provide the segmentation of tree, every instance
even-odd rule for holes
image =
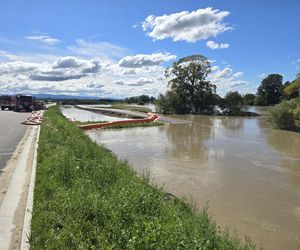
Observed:
[[[255,95],[251,93],[248,93],[243,96],[243,101],[244,105],[249,106],[253,106],[254,104]]]
[[[125,102],[130,104],[135,103],[141,105],[143,105],[147,103],[153,103],[155,101],[155,97],[150,97],[147,95],[143,95],[139,96],[136,96],[125,98]]]
[[[300,76],[298,72],[297,77],[293,82],[286,85],[284,89],[284,93],[287,98],[287,99],[291,99],[295,98],[300,97]]]
[[[257,96],[258,98],[256,99],[257,105],[273,105],[279,103],[283,96],[283,86],[282,81],[283,83],[283,77],[279,74],[270,74],[265,78],[263,79],[260,86],[258,87],[257,92]]]
[[[243,98],[238,91],[231,92],[230,90],[225,96],[223,100],[223,106],[220,107],[226,112],[224,113],[235,114],[240,113],[242,108],[243,108]]]
[[[174,63],[171,68],[168,68],[165,73],[166,78],[170,79],[168,85],[170,89],[167,92],[164,98],[168,99],[169,106],[171,105],[170,109],[175,113],[201,113],[211,111],[215,103],[216,86],[205,79],[211,71],[211,67],[207,58],[201,55],[193,55],[191,56],[185,57]]]

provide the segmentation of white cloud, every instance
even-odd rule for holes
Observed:
[[[45,69],[39,69],[32,72],[29,76],[30,80],[41,81],[63,81],[73,79],[79,79],[85,77],[90,74],[98,73],[101,67],[100,65],[100,61],[94,60],[87,60],[79,59],[75,57],[69,57],[61,57],[55,61]]]
[[[39,48],[40,53],[32,53],[28,51],[20,51],[17,53],[12,53],[8,51],[0,51],[0,92],[5,93],[24,93],[33,94],[38,93],[59,94],[82,95],[109,98],[107,97],[120,98],[149,93],[156,95],[167,90],[167,81],[164,77],[165,67],[162,66],[164,62],[176,59],[176,56],[166,52],[147,54],[142,54],[127,56],[131,54],[129,50],[107,42],[92,42],[78,38],[72,45],[61,44],[66,48],[55,47],[41,46]],[[38,42],[38,37],[34,39]],[[120,65],[121,60],[124,64]]]
[[[214,73],[215,78],[219,79],[226,78],[230,77],[232,74],[232,69],[227,67],[226,68],[217,70],[218,71]]]
[[[213,41],[207,41],[206,46],[207,44],[207,47],[214,50],[217,49],[222,49],[229,48],[230,45],[227,43],[221,43],[219,44]]]
[[[93,60],[88,60],[78,59],[75,57],[62,57],[53,62],[52,64],[47,62],[40,64],[21,61],[10,62],[6,62],[0,63],[0,73],[3,74],[9,75],[13,77],[21,77],[21,79],[24,79],[36,81],[63,81],[73,79],[79,79],[88,75],[98,73],[101,67],[99,61]]]
[[[51,37],[47,35],[33,35],[31,36],[26,36],[26,39],[37,41],[48,44],[49,45],[55,45],[61,42],[62,41],[56,38]]]
[[[148,54],[150,55],[144,54],[139,54],[132,56],[127,56],[123,58],[119,61],[119,66],[129,68],[136,68],[152,66],[156,66],[164,62],[177,59],[176,58],[176,56],[169,53],[155,53],[153,54]]]
[[[14,61],[16,62],[12,62],[0,63],[0,74],[9,74],[17,76],[20,74],[27,73],[25,72],[30,72],[37,69],[40,65],[38,64],[26,62],[18,61]]]
[[[129,53],[128,49],[119,46],[111,43],[105,42],[93,42],[87,41],[83,39],[76,39],[76,46],[69,46],[68,49],[73,53],[83,56],[105,59],[105,60],[118,59],[124,56]]]
[[[195,42],[199,40],[206,39],[210,37],[215,37],[219,34],[231,29],[233,29],[221,21],[231,13],[227,11],[220,11],[209,7],[204,9],[199,9],[195,11],[190,12],[186,11],[175,13],[168,15],[156,16],[152,15],[148,16],[142,24],[143,30],[151,37],[157,40],[162,40],[167,38],[171,38],[175,41],[180,41]]]
[[[216,67],[215,68],[215,69],[208,77],[208,78],[211,82],[217,86],[217,90],[218,94],[223,95],[232,90],[233,89],[237,90],[241,92],[245,92],[244,90],[244,86],[248,84],[247,82],[240,78],[243,76],[243,72],[239,71],[234,73],[233,69],[228,67],[226,67],[222,69],[218,66],[213,66],[212,68]]]

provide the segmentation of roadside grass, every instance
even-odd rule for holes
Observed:
[[[31,233],[29,239],[31,249],[255,249],[255,247],[247,237],[243,244],[241,240],[225,231],[221,231],[209,215],[206,209],[199,213],[190,205],[178,198],[168,196],[162,189],[151,186],[147,177],[138,177],[126,162],[118,160],[116,156],[107,149],[94,143],[74,124],[69,121],[60,113],[59,109],[56,105],[45,112],[39,142],[35,190]]]

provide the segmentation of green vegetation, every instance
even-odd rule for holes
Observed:
[[[245,106],[252,106],[254,105],[254,101],[256,96],[255,95],[251,93],[246,93],[248,94],[243,95],[243,102]]]
[[[283,82],[283,76],[279,74],[269,74],[268,76],[261,81],[261,85],[258,87],[257,91],[257,95],[254,101],[254,105],[263,106],[267,106],[277,104],[282,100],[283,96],[283,91],[284,87]]]
[[[229,236],[228,232],[221,232],[205,210],[197,215],[192,208],[180,199],[167,195],[162,190],[151,186],[148,179],[138,177],[126,162],[119,161],[110,151],[90,140],[78,127],[67,120],[60,112],[58,107],[51,107],[45,114],[40,135],[37,164],[37,170],[31,233],[30,238],[31,249],[252,249],[256,247],[247,239],[244,245],[235,237]]]
[[[166,78],[169,78],[169,86],[170,88],[165,95],[161,94],[156,103],[159,112],[164,113],[175,113],[179,114],[198,113],[211,113],[216,103],[215,93],[216,95],[216,86],[206,79],[208,74],[211,72],[211,68],[210,63],[207,58],[201,55],[194,55],[185,57],[174,63],[171,68],[167,69],[165,74]]]
[[[79,125],[93,124],[96,123],[94,124],[99,123],[104,123],[109,121],[83,121],[85,122],[81,121],[73,121],[74,124]]]
[[[233,114],[237,114],[241,113],[243,106],[243,97],[236,91],[234,92],[229,92],[225,95],[224,99],[222,99],[219,105],[223,111],[224,114],[228,114],[229,115]]]
[[[118,109],[134,111],[142,112],[145,113],[152,112],[151,109],[150,109],[146,107],[133,106],[124,104],[117,103],[119,104],[114,104],[110,107],[108,107],[106,108]]]
[[[288,83],[286,86],[284,90],[284,93],[287,99],[291,99],[295,98],[300,97],[300,76],[291,83]]]
[[[280,129],[287,130],[297,131],[300,132],[300,98],[296,99],[290,100],[289,101],[285,101],[271,108],[270,112],[271,116],[271,121],[275,127]]]
[[[207,58],[201,55],[193,55],[181,59],[177,62],[173,63],[172,67],[167,70],[165,76],[170,79],[169,84],[170,89],[163,95],[161,93],[156,102],[157,109],[159,113],[191,114],[189,113],[198,114],[211,114],[244,116],[253,115],[257,115],[250,112],[244,112],[243,110],[244,104],[248,105],[252,105],[254,101],[255,95],[251,94],[246,94],[243,98],[237,91],[233,92],[228,92],[224,98],[223,98],[216,94],[216,86],[206,79],[211,71],[210,63]],[[222,112],[215,108],[217,105],[221,108]]]
[[[124,101],[125,103],[134,104],[143,105],[147,103],[152,103],[156,100],[155,97],[151,96],[151,97],[147,95],[141,95],[139,96],[135,96],[127,98],[126,97]]]
[[[104,127],[104,129],[112,129],[127,128],[142,127],[146,127],[161,126],[165,125],[165,123],[156,121],[148,123],[131,123],[127,124],[113,125],[108,127]]]

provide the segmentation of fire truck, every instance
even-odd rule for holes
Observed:
[[[35,102],[35,98],[33,96],[27,95],[23,95],[19,94],[15,96],[14,101],[14,110],[18,112],[21,111],[31,112],[34,110]]]
[[[6,108],[10,110],[13,110],[15,105],[15,98],[12,96],[7,95],[4,95],[0,96],[0,108],[3,110],[7,109]]]

